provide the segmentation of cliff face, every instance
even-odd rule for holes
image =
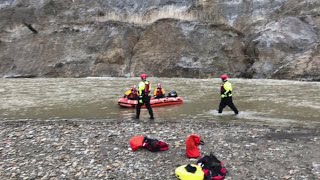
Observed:
[[[83,0],[0,0],[0,76],[7,77],[74,77],[97,76],[136,76],[143,72],[160,77],[194,77],[198,78],[215,77],[222,73],[227,73],[233,77],[262,78],[296,79],[320,81],[320,54],[319,50],[320,18],[320,2],[316,0],[234,0],[230,1],[202,0],[180,0],[176,1],[166,0],[145,1],[141,0],[111,0],[107,1],[101,0],[90,1]]]
[[[217,26],[198,23],[200,22],[191,22],[163,19],[154,23],[147,28],[134,49],[134,55],[132,59],[133,65],[131,69],[134,74],[138,74],[144,72],[155,76],[184,77],[196,78],[201,77],[219,76],[221,73],[228,72],[233,76],[239,76],[246,70],[245,59],[243,52],[244,45],[242,41],[242,35],[227,26]]]

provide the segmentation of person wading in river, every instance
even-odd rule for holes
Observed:
[[[139,119],[140,115],[140,111],[143,104],[147,107],[148,110],[150,115],[150,119],[154,119],[153,112],[150,103],[150,99],[151,97],[149,95],[151,87],[151,85],[149,81],[147,81],[147,75],[145,74],[141,74],[141,81],[138,86],[138,93],[139,97],[137,106],[136,107],[136,119]]]
[[[228,80],[228,76],[225,74],[224,74],[220,76],[220,77],[223,83],[221,86],[220,90],[221,94],[221,99],[218,111],[218,113],[222,113],[223,109],[228,105],[234,112],[236,114],[238,114],[239,113],[236,107],[233,102],[232,97],[232,85]]]

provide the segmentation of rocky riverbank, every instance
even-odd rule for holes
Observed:
[[[15,122],[0,122],[0,179],[152,179],[156,180],[163,179],[174,179],[174,169],[179,165],[196,162],[186,158],[184,140],[189,134],[194,133],[201,135],[206,144],[200,149],[203,155],[213,152],[218,158],[224,162],[229,172],[227,179],[309,179],[320,179],[319,128],[309,129],[294,127],[282,127],[260,126],[244,124],[232,124],[200,121],[176,122],[155,122],[144,121],[136,122],[132,120],[114,121],[101,120],[97,121],[37,121]],[[130,151],[129,140],[133,135],[142,135],[163,140],[170,144],[169,151],[155,153],[142,149],[135,152]]]

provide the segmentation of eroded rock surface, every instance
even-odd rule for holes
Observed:
[[[263,78],[293,79],[302,80],[319,80],[319,66],[320,2],[316,0],[274,0],[244,1],[240,0],[224,1],[202,0],[176,1],[163,0],[151,1],[134,0],[122,1],[102,1],[72,0],[62,1],[45,0],[41,1],[29,0],[2,0],[0,4],[0,73],[1,77],[74,77],[97,76],[135,76],[142,72],[147,72],[153,76],[166,77],[193,77],[198,78],[217,77],[218,74],[227,73],[232,77]]]

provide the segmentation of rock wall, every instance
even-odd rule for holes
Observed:
[[[9,34],[16,34],[13,36],[7,36],[7,41],[3,45],[1,49],[1,65],[0,69],[4,76],[15,77],[75,77],[98,76],[122,76],[128,72],[128,64],[132,56],[132,51],[139,38],[142,29],[131,25],[116,22],[104,22],[106,23],[88,24],[69,24],[56,27],[48,26],[55,29],[41,29],[36,35],[22,25],[14,27]]]
[[[145,72],[154,76],[167,77],[187,77],[191,78],[208,77],[217,77],[222,73],[227,72],[232,76],[239,76],[246,70],[245,61],[245,57],[243,53],[244,44],[242,41],[242,34],[227,26],[205,24],[197,22],[190,22],[168,19],[164,19],[156,22],[151,25],[144,31],[144,35],[141,37],[134,50],[134,55],[132,59],[133,63],[132,71],[136,75]]]
[[[1,0],[0,5],[0,76],[5,77],[75,77],[98,76],[136,76],[143,72],[159,77],[186,77],[199,78],[216,77],[222,73],[227,73],[232,77],[290,79],[320,81],[320,57],[319,53],[320,23],[320,1],[316,0],[185,0],[172,1],[168,0],[145,1],[141,0],[111,0],[107,1],[101,0]]]

